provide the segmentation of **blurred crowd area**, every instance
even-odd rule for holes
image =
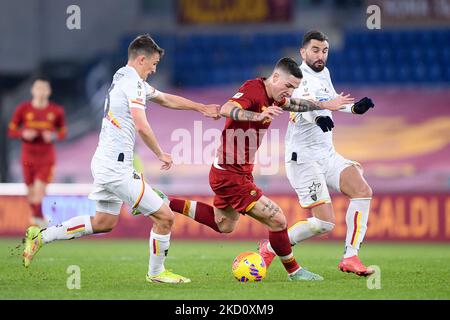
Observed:
[[[310,29],[318,29],[328,34],[330,46],[328,65],[336,90],[352,93],[356,98],[371,97],[377,106],[363,117],[340,113],[335,116],[334,140],[337,150],[346,157],[364,164],[366,178],[376,191],[450,191],[450,0],[395,1],[391,0],[174,0],[168,1],[146,0],[106,0],[88,1],[44,0],[34,1],[18,0],[0,2],[0,116],[0,176],[1,182],[21,182],[20,143],[6,138],[6,129],[12,113],[19,102],[29,99],[30,82],[34,75],[43,74],[50,79],[53,89],[52,100],[64,106],[67,116],[68,140],[58,144],[55,182],[72,183],[91,183],[90,160],[97,143],[105,96],[114,72],[126,63],[127,45],[138,34],[149,33],[166,52],[158,67],[158,73],[148,81],[159,90],[176,93],[201,102],[222,104],[235,93],[243,81],[260,76],[268,76],[279,57],[289,56],[300,62],[299,49],[303,34]],[[160,173],[158,160],[139,142],[136,149],[141,168],[150,182],[164,187],[174,193],[190,192],[208,193],[208,162],[192,158],[192,163],[180,163],[167,173]],[[207,120],[192,112],[177,113],[152,104],[148,111],[149,119],[164,150],[171,151],[179,142],[174,139],[174,131],[184,129],[192,134],[192,153],[198,152],[194,149],[195,134],[206,130],[223,128],[224,120]],[[256,175],[257,183],[270,192],[292,192],[284,172],[283,140],[288,120],[287,115],[274,121],[272,128],[278,130],[278,138],[271,141],[277,144],[277,154],[271,154],[273,163],[278,163],[278,171],[271,175]],[[367,7],[377,4],[381,10],[381,29],[367,29]],[[80,30],[67,28],[68,6],[76,4],[80,9]]]

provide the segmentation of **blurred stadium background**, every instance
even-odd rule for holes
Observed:
[[[0,235],[23,235],[30,213],[26,202],[20,163],[20,142],[6,138],[7,126],[16,104],[28,98],[32,75],[43,73],[51,79],[53,90],[52,100],[64,106],[68,125],[68,140],[57,145],[57,164],[55,180],[43,205],[45,214],[55,224],[79,214],[93,213],[94,205],[86,198],[91,182],[90,161],[97,142],[103,110],[103,100],[115,70],[125,64],[128,43],[139,33],[149,33],[166,51],[157,74],[148,81],[162,91],[179,94],[201,102],[222,104],[235,93],[242,82],[250,78],[269,75],[274,64],[281,56],[290,56],[300,62],[299,49],[303,33],[311,29],[323,30],[330,38],[330,52],[328,64],[336,90],[352,93],[358,99],[369,95],[377,106],[364,116],[335,113],[334,139],[337,150],[348,158],[361,162],[365,169],[365,175],[375,194],[366,240],[450,241],[450,0],[381,0],[375,1],[353,0],[169,0],[93,0],[39,0],[33,1],[17,0],[0,2],[0,183]],[[163,148],[168,152],[180,143],[173,131],[183,129],[192,134],[193,140],[181,142],[191,143],[193,164],[179,163],[168,172],[160,172],[159,162],[139,141],[136,150],[147,180],[167,193],[211,201],[208,179],[209,163],[195,156],[194,144],[200,141],[204,147],[210,143],[203,135],[207,129],[222,129],[224,120],[212,121],[192,112],[176,112],[153,105],[148,111],[150,122]],[[301,209],[285,175],[283,145],[288,116],[284,115],[272,123],[272,129],[279,129],[279,152],[271,155],[273,163],[279,163],[279,169],[275,175],[256,175],[257,184],[281,205],[291,223],[309,214]],[[123,213],[121,223],[108,237],[148,237],[150,221]],[[213,233],[185,219],[178,219],[173,235],[177,238],[218,237]],[[338,226],[324,239],[344,239],[347,199],[337,196],[334,202]],[[266,235],[263,227],[243,218],[237,231],[226,238],[254,239]],[[368,30],[366,8],[372,4],[381,6],[381,30]],[[66,8],[74,3],[81,8],[81,30],[68,30]]]

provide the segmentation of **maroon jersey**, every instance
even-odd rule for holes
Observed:
[[[32,141],[22,141],[22,162],[26,164],[28,163],[39,164],[53,164],[55,161],[55,153],[53,143],[47,143],[43,140],[42,133],[46,131],[54,132],[58,140],[65,139],[66,133],[64,115],[64,111],[62,107],[54,103],[50,102],[46,108],[42,109],[38,109],[33,107],[30,101],[20,104],[17,108],[9,125],[8,132],[8,136],[15,138],[21,138],[23,129],[35,129],[38,133],[37,137]]]
[[[218,159],[217,164],[222,168],[231,172],[248,174],[252,172],[254,165],[255,154],[258,149],[266,131],[270,125],[271,121],[267,120],[261,122],[245,121],[235,121],[228,118],[221,136],[221,144],[218,150],[217,157]],[[246,81],[240,88],[238,93],[229,100],[238,107],[250,111],[260,113],[273,104],[274,100],[268,97],[264,83],[265,78],[259,78]]]

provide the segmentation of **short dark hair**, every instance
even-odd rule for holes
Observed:
[[[144,55],[149,56],[155,53],[159,53],[161,58],[164,54],[164,49],[158,46],[154,40],[147,34],[143,34],[136,37],[130,44],[128,48],[128,58],[131,59],[135,58],[139,55]]]
[[[317,30],[312,30],[308,32],[303,36],[302,45],[303,48],[307,46],[311,40],[326,41],[328,41],[328,37],[322,32]]]
[[[295,62],[292,58],[286,57],[284,57],[278,61],[275,67],[276,69],[280,69],[292,75],[297,78],[302,79],[303,77],[302,71],[296,61]]]
[[[43,75],[36,75],[32,77],[32,84],[33,84],[37,81],[41,81],[48,82],[50,85],[50,80],[47,76]]]

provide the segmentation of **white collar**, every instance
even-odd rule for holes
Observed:
[[[125,67],[130,69],[133,71],[136,76],[137,77],[141,80],[145,81],[145,79],[142,79],[135,68],[127,64]]]

